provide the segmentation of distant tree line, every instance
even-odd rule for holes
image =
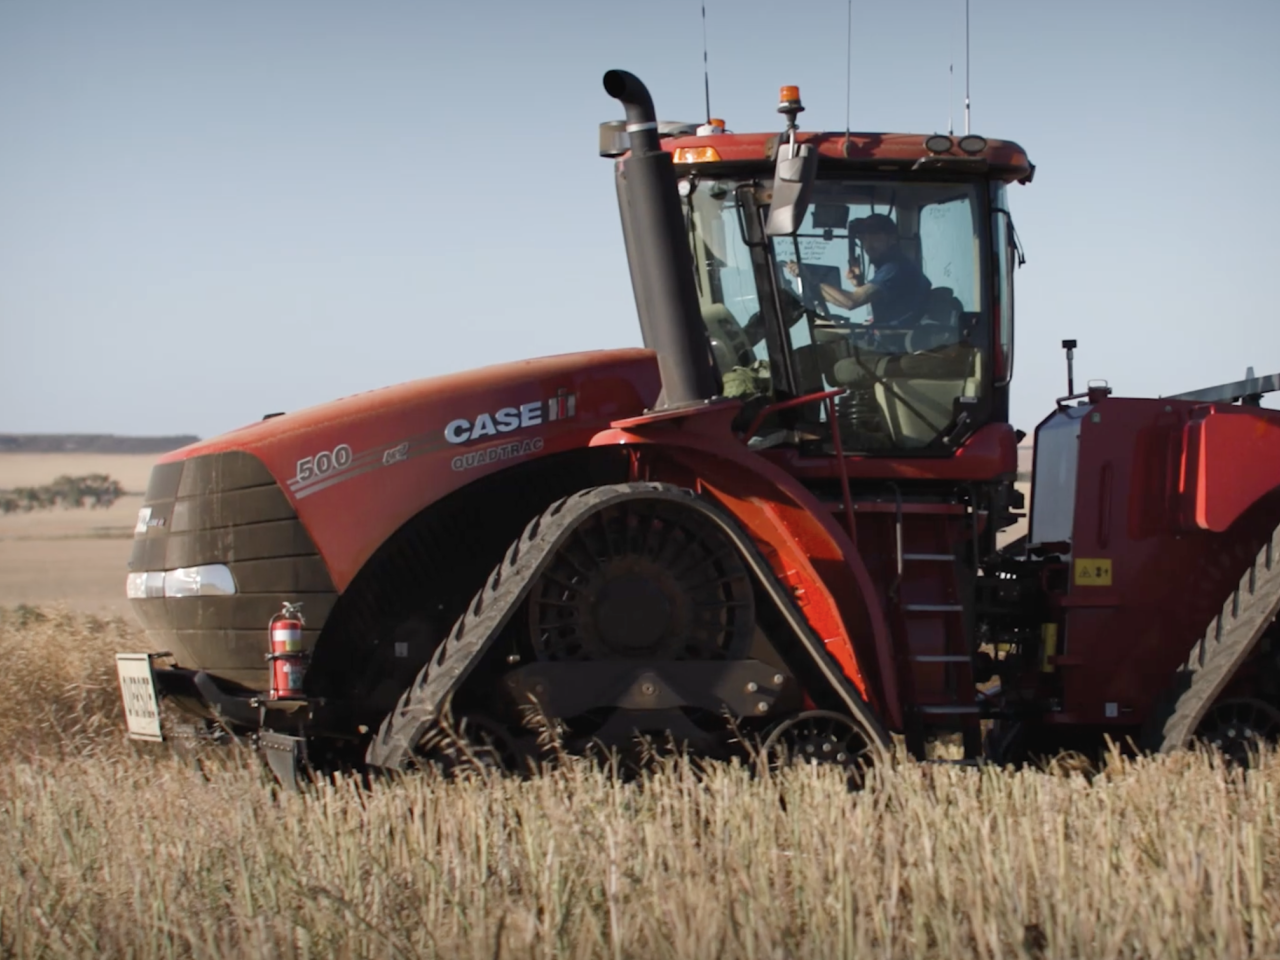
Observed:
[[[0,453],[67,453],[71,452],[117,454],[157,454],[169,452],[197,441],[198,437],[191,435],[181,435],[150,437],[138,437],[92,434],[85,435],[65,434],[10,434],[0,433]]]
[[[95,473],[76,477],[64,475],[57,478],[52,483],[36,487],[22,487],[0,492],[0,513],[7,514],[57,508],[109,508],[125,491],[119,481],[105,474]]]

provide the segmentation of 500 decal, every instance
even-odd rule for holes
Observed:
[[[350,446],[346,444],[339,444],[331,451],[323,451],[297,461],[294,482],[300,484],[323,478],[336,471],[344,470],[352,464],[353,456]]]
[[[414,458],[492,437],[528,430],[577,417],[577,395],[566,387],[561,387],[550,397],[479,412],[470,418],[457,418],[448,422],[442,432],[437,425],[429,433],[367,448],[356,455],[345,442],[296,461],[295,475],[288,483],[290,494],[300,499],[371,471],[398,465]],[[454,471],[465,471],[542,452],[545,441],[541,436],[524,437],[464,451],[449,459]]]

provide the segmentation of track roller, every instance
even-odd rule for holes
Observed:
[[[829,765],[843,769],[852,787],[860,788],[864,782],[866,770],[874,758],[874,738],[853,718],[833,711],[814,710],[801,713],[784,721],[774,728],[763,744],[763,753],[771,768],[776,770],[788,763]]]

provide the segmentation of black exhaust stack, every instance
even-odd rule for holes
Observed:
[[[707,343],[694,281],[694,269],[677,190],[671,156],[660,147],[655,110],[648,90],[638,78],[625,71],[609,70],[603,77],[605,91],[624,105],[631,155],[619,164],[618,187],[624,231],[644,345],[657,353],[663,388],[656,408],[671,408],[700,403],[719,395],[718,379]]]

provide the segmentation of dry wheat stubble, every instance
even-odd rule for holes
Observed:
[[[1280,762],[1270,753],[1247,775],[1194,753],[1140,762],[1114,761],[1099,777],[903,764],[877,771],[865,792],[850,796],[837,776],[803,769],[764,779],[725,765],[701,770],[674,759],[639,782],[622,784],[593,767],[573,764],[528,780],[481,778],[450,783],[429,774],[365,789],[350,781],[325,782],[301,797],[275,793],[250,758],[222,755],[180,759],[126,747],[120,739],[108,658],[129,626],[54,613],[9,611],[0,618],[0,661],[19,665],[3,676],[5,742],[23,745],[0,770],[0,953],[20,956],[657,957],[1274,957],[1280,950],[1275,798]]]

